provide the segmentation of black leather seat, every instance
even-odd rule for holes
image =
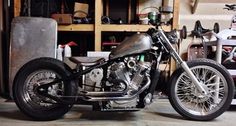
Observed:
[[[80,65],[85,66],[89,66],[96,65],[97,64],[105,61],[105,59],[100,57],[70,57],[69,60],[74,63]]]

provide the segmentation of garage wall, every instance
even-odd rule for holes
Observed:
[[[183,25],[186,25],[189,33],[187,34],[190,34],[191,30],[193,30],[195,22],[195,21],[200,20],[204,28],[213,29],[213,26],[215,22],[218,22],[220,25],[220,30],[225,29],[230,27],[232,17],[236,12],[228,11],[223,9],[226,3],[229,4],[236,4],[236,0],[235,3],[231,3],[233,0],[230,2],[226,0],[223,4],[223,2],[219,3],[214,3],[214,1],[208,0],[211,2],[202,2],[202,0],[200,0],[196,11],[195,14],[192,14],[191,11],[192,0],[181,0],[180,5],[180,19],[179,24],[180,22],[180,27],[181,29]],[[200,42],[200,40],[196,39],[192,40],[194,39],[190,37],[189,38],[183,41],[182,42],[181,46],[180,53],[183,58],[186,58],[187,54],[186,55],[188,45],[192,42]]]

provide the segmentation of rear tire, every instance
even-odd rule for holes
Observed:
[[[199,59],[187,63],[188,65],[199,81],[208,92],[208,94],[206,97],[199,92],[191,81],[188,76],[184,70],[180,68],[175,71],[171,77],[170,81],[169,92],[169,99],[171,104],[176,111],[184,117],[188,119],[195,120],[203,121],[207,120],[211,120],[219,116],[228,109],[231,103],[233,97],[234,91],[234,84],[232,79],[230,75],[226,69],[221,65],[211,60],[207,59]],[[216,85],[219,84],[219,86]],[[219,87],[219,89],[216,88]],[[219,82],[218,80],[219,77]]]
[[[31,61],[24,65],[18,72],[14,80],[13,89],[13,97],[17,105],[22,112],[35,120],[52,120],[57,119],[61,117],[70,110],[73,104],[59,104],[54,100],[45,97],[37,93],[35,89],[38,85],[42,85],[42,84],[51,82],[58,78],[64,78],[71,75],[71,69],[67,65],[60,61],[52,58],[40,58]],[[77,84],[73,81],[64,81],[56,84],[52,86],[48,90],[48,94],[55,96],[75,96],[77,91]],[[72,103],[75,99],[73,98],[63,100],[70,100]]]

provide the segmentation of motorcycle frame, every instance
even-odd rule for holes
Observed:
[[[98,101],[119,100],[128,100],[133,98],[138,95],[140,95],[143,91],[147,89],[149,91],[145,94],[151,93],[152,95],[156,87],[158,79],[156,77],[160,78],[159,77],[159,75],[160,71],[158,67],[161,60],[162,54],[163,49],[171,55],[184,70],[189,76],[192,81],[196,87],[200,92],[203,95],[207,95],[207,91],[203,88],[190,69],[185,61],[183,61],[173,47],[171,43],[166,36],[162,29],[158,29],[155,35],[153,36],[160,38],[161,41],[159,41],[162,47],[160,48],[154,48],[138,53],[128,55],[121,57],[116,58],[100,63],[98,63],[84,70],[78,72],[75,68],[73,71],[77,71],[72,74],[72,75],[65,78],[59,79],[50,83],[39,86],[36,90],[40,93],[47,97],[49,97],[57,101],[67,104],[74,104],[70,102],[65,100],[61,100],[58,98],[54,96],[52,96],[48,94],[42,93],[41,88],[45,88],[46,89],[50,86],[56,83],[63,81],[70,81],[82,76],[83,75],[88,73],[92,70],[98,68],[105,68],[105,71],[106,70],[108,66],[109,66],[115,62],[123,61],[124,58],[132,56],[136,56],[146,54],[150,54],[154,56],[155,58],[154,60],[156,61],[155,68],[158,71],[154,71],[154,75],[151,75],[151,81],[149,78],[147,84],[142,87],[137,93],[130,97],[124,97],[120,96],[120,97],[113,96],[113,95],[122,94],[122,92],[83,92],[83,95],[71,96],[61,96],[64,97],[75,97],[81,99],[85,101]],[[100,95],[105,97],[94,98],[95,95]],[[104,80],[105,76],[104,76],[102,80]]]

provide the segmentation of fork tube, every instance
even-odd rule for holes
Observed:
[[[189,76],[197,88],[200,92],[202,94],[208,95],[207,94],[207,92],[206,91],[197,79],[188,66],[185,61],[184,62],[175,50],[166,36],[163,31],[164,30],[159,29],[159,33],[161,33],[160,35],[163,40],[164,40],[167,45],[167,47],[170,51],[171,56],[178,62]]]

